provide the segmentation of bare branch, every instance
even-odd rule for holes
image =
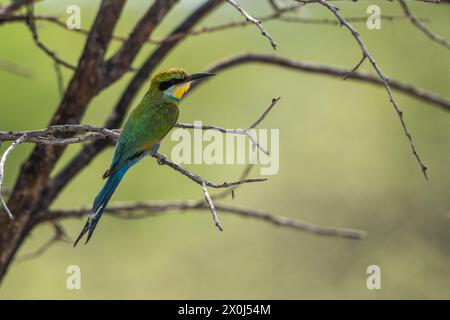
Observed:
[[[176,4],[177,0],[155,0],[153,3],[139,21],[137,22],[129,36],[125,39],[123,44],[120,48],[110,59],[106,61],[104,67],[108,76],[107,84],[108,83],[114,82],[130,69],[131,64],[139,52],[142,46],[174,5]]]
[[[235,197],[235,193],[236,189],[241,185],[237,185],[226,189],[219,193],[217,193],[211,196],[211,199],[215,200],[222,199],[226,197],[230,194],[231,194],[233,200]],[[254,165],[252,164],[248,164],[242,173],[239,179],[240,180],[246,179]]]
[[[61,99],[64,95],[64,90],[65,92],[64,85],[64,81],[62,72],[61,67],[61,65],[55,61],[54,66],[55,71],[57,80],[58,90]]]
[[[43,254],[54,244],[61,241],[67,243],[71,243],[72,241],[68,236],[62,225],[56,221],[51,221],[54,228],[54,235],[48,240],[40,247],[36,250],[18,257],[15,261],[18,262],[23,262],[37,257]]]
[[[262,35],[268,39],[273,49],[276,50],[277,46],[276,42],[273,39],[270,34],[266,31],[261,22],[261,21],[254,18],[249,14],[234,0],[226,0],[229,4],[233,6],[235,9],[239,11],[241,15],[245,18],[247,22],[251,23],[257,26],[257,27],[260,31]]]
[[[46,129],[25,131],[0,131],[0,141],[13,141],[20,138],[22,142],[29,142],[43,144],[47,144],[64,145],[108,138],[116,142],[120,132],[119,130],[113,130],[85,125],[54,125]],[[64,138],[66,137],[58,138],[55,135],[67,133],[75,133],[82,134],[92,132],[95,134],[71,138]]]
[[[215,183],[211,182],[184,168],[168,159],[165,155],[160,154],[156,153],[153,157],[157,159],[157,160],[160,165],[165,165],[179,172],[201,186],[204,184],[209,187],[216,188],[228,188],[230,187],[248,183],[262,182],[267,181],[267,178],[249,178],[231,182]]]
[[[84,125],[56,125],[42,130],[7,132],[0,132],[0,141],[15,140],[15,142],[6,150],[1,159],[0,164],[0,190],[4,175],[4,163],[7,157],[18,144],[25,142],[29,142],[46,144],[63,145],[103,139],[107,138],[116,141],[119,136],[119,130],[112,130]],[[246,183],[259,182],[268,180],[262,178],[252,179],[242,179],[234,182],[212,183],[167,159],[164,155],[154,154],[160,164],[164,164],[181,173],[200,185],[204,188],[208,187],[217,188],[226,188],[235,186]],[[54,135],[61,134],[68,132],[75,133],[82,133],[93,132],[93,134],[83,136],[66,138],[58,138]],[[266,112],[252,125],[253,127],[261,122],[279,99],[274,99]],[[0,196],[0,198],[6,211],[11,218],[13,217],[6,204]],[[211,203],[211,208],[214,216],[215,210],[209,195],[204,197]],[[222,128],[214,127],[217,130]],[[230,129],[222,129],[225,130],[232,130]],[[199,128],[205,130],[204,128]]]
[[[253,148],[257,148],[267,155],[269,154],[268,150],[261,146],[253,135],[252,130],[256,128],[258,124],[262,122],[268,114],[281,98],[282,97],[274,98],[269,106],[259,118],[247,129],[228,129],[215,126],[208,125],[204,125],[200,126],[193,124],[189,124],[177,123],[176,127],[189,129],[212,130],[218,131],[227,134],[238,134],[246,136],[253,144]]]
[[[274,18],[278,21],[292,23],[307,24],[320,25],[340,25],[340,22],[335,19],[319,18],[308,18],[300,17],[285,16],[281,16]],[[367,16],[356,16],[354,17],[348,17],[344,18],[349,22],[354,23],[367,23]],[[390,21],[401,20],[408,19],[404,16],[394,15],[380,15],[380,19],[383,20]],[[418,19],[422,21],[426,19]]]
[[[36,0],[15,0],[9,5],[4,8],[0,8],[0,18],[9,16],[10,15],[21,8],[34,2]]]
[[[389,100],[393,106],[398,116],[402,126],[404,133],[407,138],[411,148],[412,152],[416,159],[426,179],[428,179],[427,172],[427,166],[424,164],[417,151],[410,133],[405,122],[403,112],[394,98],[389,83],[388,79],[382,72],[380,68],[372,56],[363,42],[358,32],[354,29],[352,25],[343,18],[338,9],[325,0],[314,0],[310,2],[316,2],[320,4],[332,12],[341,23],[349,30],[361,49],[363,54],[369,61],[373,67],[381,81],[382,81],[385,87]]]
[[[351,72],[350,70],[326,65],[300,61],[291,60],[286,58],[270,55],[248,53],[234,56],[218,62],[206,70],[208,72],[220,72],[243,64],[258,63],[266,64],[306,73],[321,74],[341,79]],[[398,81],[394,79],[389,79],[389,83],[390,87],[411,97],[439,107],[443,110],[449,112],[450,110],[450,101],[442,97],[418,87]],[[357,71],[352,74],[348,81],[359,81],[369,83],[378,86],[384,87],[384,82],[377,77],[365,72]],[[209,80],[207,79],[196,84],[191,88],[190,92]]]
[[[268,0],[268,2],[270,5],[275,11],[275,12],[279,12],[283,10],[285,7],[285,5],[277,0]]]
[[[440,44],[448,49],[450,49],[450,44],[447,40],[440,36],[432,32],[417,18],[412,14],[405,0],[398,0],[406,17],[410,20],[412,24],[418,28],[421,31],[429,38],[433,41],[438,42],[436,43]]]
[[[218,217],[216,210],[208,191],[206,185],[207,184],[203,182],[202,184],[202,188],[205,196],[205,199],[208,204],[210,208],[215,226],[221,231],[223,231],[223,228]]]
[[[341,238],[356,239],[364,239],[367,235],[365,231],[354,229],[322,226],[297,219],[276,215],[266,212],[253,209],[248,209],[236,207],[224,204],[218,204],[216,203],[214,207],[224,213],[228,213],[264,221],[274,225],[321,236],[329,236]],[[194,210],[211,210],[209,206],[206,202],[190,201],[174,201],[170,202],[137,202],[121,204],[113,204],[107,207],[104,212],[125,219],[138,219],[172,213],[184,212]],[[37,222],[40,223],[54,219],[75,218],[79,218],[89,213],[90,209],[64,209],[41,213]]]
[[[258,20],[262,22],[277,21],[292,23],[326,25],[338,25],[341,23],[335,19],[317,18],[310,18],[285,16],[286,13],[294,11],[302,7],[304,4],[294,4],[283,8],[276,12],[256,18]],[[214,26],[206,26],[196,29],[169,35],[169,36],[162,38],[149,38],[145,40],[146,43],[151,44],[161,44],[165,42],[169,42],[189,36],[195,36],[217,32],[240,27],[246,27],[250,25],[247,21],[238,21],[234,22],[225,23]],[[78,33],[85,35],[89,34],[89,30],[81,28],[79,29],[67,29],[66,23],[55,16],[43,15],[36,15],[29,17],[22,15],[13,15],[15,16],[4,17],[0,17],[0,23],[11,22],[24,21],[28,18],[38,21],[46,21],[54,24],[68,31]],[[383,20],[391,21],[409,19],[402,15],[382,15],[379,17]],[[345,19],[349,22],[358,23],[364,23],[368,20],[366,16],[359,17],[348,17]],[[114,35],[111,38],[116,41],[126,42],[129,37]],[[419,21],[424,21],[427,19],[419,19]]]
[[[354,68],[347,73],[343,78],[343,80],[345,80],[353,75],[363,63],[365,61],[366,57],[364,54],[361,59]]]
[[[0,60],[0,70],[2,70],[22,77],[29,78],[29,79],[33,78],[33,72],[29,69],[21,65],[8,61],[1,59]]]
[[[7,158],[10,154],[16,147],[27,139],[27,135],[25,134],[24,134],[11,144],[6,150],[3,154],[0,160],[0,192],[1,190],[3,185],[4,175],[4,169],[5,163]],[[3,198],[1,191],[0,194],[0,200],[5,211],[8,215],[10,219],[14,219],[14,217]]]
[[[76,68],[75,66],[67,62],[60,58],[57,54],[42,43],[37,32],[34,19],[29,18],[33,16],[33,7],[29,7],[27,11],[28,11],[28,13],[26,17],[26,23],[28,27],[31,32],[33,39],[36,45],[48,56],[58,64],[63,66],[71,70],[75,70]]]

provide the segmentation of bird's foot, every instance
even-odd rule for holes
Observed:
[[[166,156],[162,154],[157,153],[153,156],[157,159],[157,163],[160,165],[164,165],[166,158]]]

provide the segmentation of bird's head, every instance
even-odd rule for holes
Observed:
[[[173,68],[159,73],[154,76],[151,80],[150,89],[151,92],[157,93],[168,99],[178,102],[181,100],[190,87],[192,82],[198,80],[215,75],[212,73],[201,73],[187,74],[183,69],[177,68]]]

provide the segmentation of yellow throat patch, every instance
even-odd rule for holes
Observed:
[[[189,89],[191,84],[189,83],[191,82],[187,82],[187,83],[177,86],[173,91],[173,92],[172,96],[178,100],[182,100],[181,99],[184,95]]]

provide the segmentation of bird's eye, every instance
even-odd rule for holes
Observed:
[[[178,79],[174,78],[167,81],[161,82],[159,86],[159,88],[162,92],[163,91],[169,88],[174,85],[175,85],[184,81],[184,79]]]

